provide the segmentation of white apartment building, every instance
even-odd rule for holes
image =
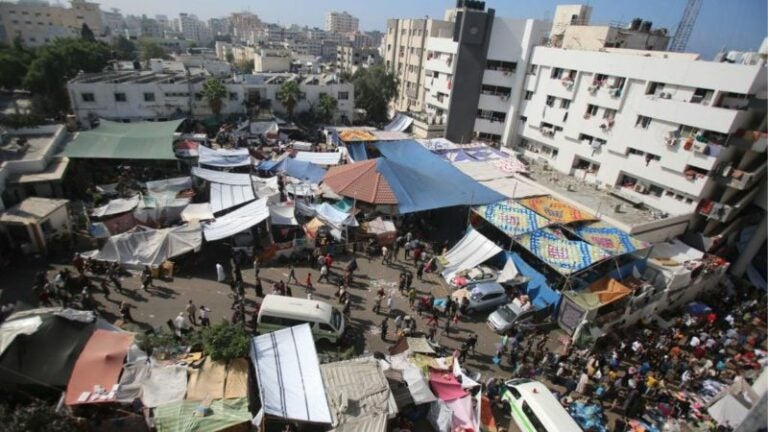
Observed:
[[[181,13],[179,15],[179,30],[182,34],[183,38],[189,40],[202,43],[207,43],[214,39],[211,31],[207,26],[205,22],[201,21],[193,14]]]
[[[257,49],[254,55],[254,72],[258,73],[267,72],[288,72],[291,68],[291,54],[289,51],[282,49],[274,49],[260,48],[262,49]]]
[[[104,36],[105,28],[102,18],[102,13],[99,8],[99,4],[80,0],[72,0],[69,8],[57,5],[51,5],[46,2],[0,2],[0,35],[5,43],[10,45],[16,37],[20,36],[24,44],[31,47],[42,46],[56,38],[71,37],[79,37],[83,24],[87,24],[96,37]]]
[[[602,52],[569,50],[539,46],[534,48],[526,74],[518,117],[506,121],[519,122],[513,141],[516,148],[527,157],[606,190],[630,203],[645,205],[661,211],[661,218],[699,214],[690,221],[706,236],[717,236],[748,206],[757,193],[766,170],[765,135],[755,143],[743,139],[744,131],[765,123],[766,72],[764,64],[748,65],[700,61],[695,54],[609,49]]]
[[[359,29],[359,19],[353,16],[346,11],[342,12],[330,11],[332,12],[327,12],[325,20],[325,30],[329,32],[340,33],[348,33],[357,32]]]
[[[379,63],[381,59],[377,48],[360,48],[352,46],[340,46],[337,48],[336,61],[336,70],[346,72],[353,74],[360,68],[366,68]]]

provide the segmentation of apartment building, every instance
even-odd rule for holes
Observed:
[[[405,112],[421,112],[424,107],[424,85],[425,73],[424,66],[427,59],[426,48],[427,41],[430,36],[451,37],[453,30],[454,23],[449,21],[430,19],[388,19],[387,24],[387,31],[383,41],[382,55],[386,69],[398,78],[400,87],[393,104],[395,110]]]
[[[184,39],[202,43],[207,43],[214,39],[211,31],[207,26],[205,22],[201,21],[193,14],[181,13],[179,15],[179,29]]]
[[[378,64],[381,60],[378,49],[374,48],[360,48],[352,46],[340,46],[337,48],[336,59],[336,70],[350,73],[351,74],[355,73],[360,68],[366,68],[373,65]]]
[[[359,31],[359,19],[353,16],[346,11],[342,12],[330,11],[332,12],[327,12],[325,20],[325,30],[329,32],[340,33],[351,33]]]
[[[253,33],[260,29],[262,27],[262,23],[258,16],[249,12],[242,12],[238,13],[232,13],[230,18],[232,27],[232,34],[236,41],[246,41],[253,42]]]
[[[733,223],[757,196],[766,171],[765,128],[766,68],[763,63],[752,65],[700,61],[697,54],[628,50],[607,48],[602,51],[570,50],[539,46],[534,48],[526,74],[513,145],[530,160],[541,163],[622,199],[625,204],[654,208],[654,219],[680,218],[679,233],[692,228],[713,241],[733,229]]]
[[[81,74],[69,82],[67,86],[74,115],[81,124],[87,125],[96,118],[104,118],[117,121],[163,120],[186,117],[203,118],[213,115],[207,102],[202,95],[203,84],[211,75],[202,69],[189,68],[189,73],[157,68],[153,70],[127,71]],[[270,105],[278,111],[284,112],[283,107],[275,100],[281,84],[287,80],[297,80],[301,91],[300,100],[295,109],[296,113],[307,110],[318,102],[321,94],[329,94],[338,100],[338,118],[353,119],[354,105],[354,87],[352,83],[340,82],[335,75],[302,75],[287,73],[259,74],[221,78],[229,93],[223,102],[222,115],[246,114],[246,100],[254,100],[257,94],[262,104]]]
[[[254,72],[258,73],[265,72],[288,72],[291,68],[291,54],[288,50],[282,49],[272,49],[263,48],[257,49],[254,55]]]
[[[20,36],[24,44],[31,47],[42,46],[56,38],[71,37],[79,37],[83,24],[87,24],[97,37],[105,35],[105,28],[98,2],[94,3],[83,0],[72,0],[69,8],[57,5],[51,5],[46,2],[0,2],[0,33],[3,37],[3,42],[10,45],[16,37]]]

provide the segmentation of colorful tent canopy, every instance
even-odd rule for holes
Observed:
[[[600,249],[582,241],[569,240],[557,230],[549,228],[543,228],[536,231],[514,238],[516,242],[524,247],[533,254],[561,274],[566,275],[582,270],[597,262],[611,256]]]
[[[115,332],[97,329],[91,336],[77,360],[67,385],[66,400],[66,405],[73,405],[87,403],[109,402],[115,400],[115,394],[112,389],[119,379],[127,352],[134,339],[134,334],[126,332]],[[102,396],[93,392],[95,385],[100,386],[106,394]]]
[[[541,196],[522,199],[518,202],[528,208],[545,217],[554,223],[558,223],[565,224],[577,221],[590,220],[595,220],[594,216],[569,205],[550,196]]]
[[[374,159],[331,168],[325,176],[324,182],[336,193],[365,202],[375,204],[397,204],[398,200],[387,180],[378,170],[378,160]]]
[[[224,400],[213,400],[208,408],[207,415],[201,416],[197,414],[200,403],[199,401],[179,401],[156,407],[154,411],[154,418],[155,426],[158,432],[180,432],[199,431],[212,432],[223,431],[250,421],[251,417],[248,407],[248,398],[243,398]]]
[[[579,292],[571,292],[567,295],[575,302],[585,310],[589,311],[618,300],[631,294],[632,290],[613,278],[608,277],[604,277],[590,284],[587,289]]]
[[[368,141],[376,141],[376,137],[370,132],[366,130],[362,129],[347,129],[349,130],[344,130],[338,133],[338,137],[345,142]]]
[[[589,222],[574,224],[571,229],[579,236],[591,244],[600,248],[613,256],[625,254],[644,249],[649,248],[651,243],[637,239],[629,234],[619,229],[601,221],[592,221]]]
[[[549,225],[549,221],[531,210],[519,204],[513,200],[507,200],[476,207],[474,210],[477,214],[509,236],[516,236],[528,233]]]
[[[173,149],[172,142],[174,134],[183,120],[177,120],[161,122],[147,122],[121,123],[102,119],[98,127],[91,130],[78,132],[72,141],[68,144],[64,154],[71,158],[104,159],[131,159],[172,160],[176,159]]]

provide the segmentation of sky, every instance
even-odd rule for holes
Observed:
[[[232,12],[249,11],[258,15],[264,21],[285,25],[296,24],[323,27],[325,13],[332,10],[347,11],[359,18],[361,30],[385,30],[387,18],[416,18],[425,17],[442,18],[444,10],[455,5],[455,1],[447,0],[274,0],[165,0],[150,2],[143,0],[93,0],[101,3],[102,9],[119,8],[123,14],[145,14],[150,17],[160,13],[176,18],[180,12],[192,13],[203,19],[227,15]],[[756,50],[768,33],[768,8],[766,0],[704,0],[686,51],[699,52],[705,59],[709,59],[724,47],[730,50]],[[592,0],[585,2],[593,7],[592,23],[604,23],[615,21],[628,22],[637,17],[652,21],[655,27],[666,27],[673,33],[685,7],[687,0]],[[486,7],[496,9],[496,15],[501,17],[551,19],[558,4],[576,4],[578,1],[534,0],[486,0]]]

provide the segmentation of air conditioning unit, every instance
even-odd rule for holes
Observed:
[[[588,92],[592,93],[590,94],[595,94],[599,88],[598,86],[594,85],[588,87]]]
[[[648,190],[647,186],[639,183],[635,185],[634,190],[634,191],[642,194],[646,194]]]
[[[700,142],[696,141],[693,145],[693,151],[699,153],[703,153],[705,152],[707,148],[707,144],[705,143]]]
[[[663,99],[671,99],[671,94],[666,92],[661,92],[659,95],[660,98]]]
[[[666,137],[665,138],[665,142],[667,146],[674,147],[678,145],[679,141],[677,138],[669,136],[668,136]]]

